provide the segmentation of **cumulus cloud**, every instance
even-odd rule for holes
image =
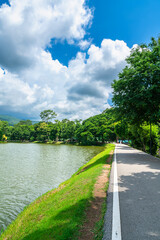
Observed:
[[[78,52],[76,58],[70,61],[69,65],[67,70],[68,76],[67,84],[65,85],[67,100],[60,104],[58,111],[65,115],[68,112],[68,115],[77,116],[77,111],[81,118],[85,118],[92,115],[102,112],[105,108],[109,107],[107,100],[112,92],[111,87],[111,82],[117,77],[119,72],[125,67],[126,63],[125,58],[130,54],[130,50],[124,41],[118,41],[120,40],[113,41],[109,39],[104,39],[100,47],[93,45],[92,44],[87,53]],[[69,113],[72,112],[72,114]]]
[[[33,84],[33,86],[31,86],[26,82],[22,81],[17,75],[4,71],[0,78],[1,91],[0,92],[0,106],[4,106],[2,105],[8,106],[17,111],[26,111],[24,108],[32,106],[40,101],[46,100],[44,101],[50,100],[53,98],[54,92],[51,88],[44,84],[43,87],[38,86],[37,84]]]
[[[68,93],[70,101],[71,100],[77,100],[77,99],[79,100],[83,98],[84,96],[85,98],[88,97],[99,98],[103,98],[104,96],[102,92],[101,93],[100,89],[96,88],[92,85],[90,83],[86,83],[82,84],[83,83],[77,83],[79,84],[75,85],[69,89]]]
[[[126,65],[125,58],[129,55],[130,50],[123,41],[112,41],[114,48],[108,48],[107,43],[104,48],[103,43],[100,48],[92,45],[89,49],[87,54],[79,52],[75,59],[71,60],[68,67],[64,66],[57,60],[52,60],[51,54],[48,52],[42,51],[37,58],[34,67],[25,69],[17,74],[11,73],[6,71],[0,70],[0,83],[2,87],[0,92],[2,92],[0,106],[6,105],[13,110],[30,114],[30,116],[38,115],[40,111],[50,108],[55,110],[61,118],[85,118],[101,112],[108,107],[107,100],[111,91],[110,83],[116,78],[119,72]],[[104,41],[110,44],[110,40],[102,40]],[[108,57],[106,57],[106,47],[107,49]],[[124,55],[119,57],[120,53]],[[92,50],[96,48],[96,52]]]
[[[10,6],[5,4],[1,6],[0,11],[0,53],[1,51],[0,60],[0,64],[9,70],[14,71],[27,67],[32,66],[36,60],[36,56],[38,55],[40,50],[45,48],[46,46],[50,44],[51,39],[65,39],[70,42],[76,40],[81,41],[85,34],[85,28],[90,22],[92,18],[92,12],[85,4],[85,0],[44,0],[22,0],[24,1],[16,0],[10,0]]]
[[[108,82],[108,86],[115,77],[116,79],[116,77],[119,72],[125,65],[126,64],[125,59],[129,54],[130,53],[130,49],[129,49],[124,41],[118,41],[120,40],[113,41],[109,39],[104,39],[101,44],[100,48],[94,45],[92,45],[88,51],[89,57],[87,61],[87,64],[89,73],[95,81],[99,80],[97,81]]]
[[[111,91],[110,85],[112,81],[126,64],[125,59],[131,51],[123,41],[104,39],[99,47],[93,44],[91,46],[91,40],[84,40],[86,26],[90,24],[92,19],[92,11],[86,5],[84,0],[48,0],[44,1],[40,0],[11,0],[9,5],[2,5],[0,9],[0,101],[0,111],[7,109],[7,112],[27,114],[29,118],[37,117],[42,110],[47,109],[52,109],[59,114],[60,119],[66,117],[71,119],[80,118],[85,118],[101,112],[109,106],[107,100]],[[78,52],[75,58],[68,63],[68,67],[63,65],[58,60],[53,60],[50,52],[45,50],[50,43],[52,39],[61,40],[66,39],[69,44],[78,44],[83,50],[88,48],[88,52]]]
[[[71,78],[75,81],[71,81],[73,85],[68,92],[68,99],[75,101],[81,100],[82,98],[86,98],[86,96],[91,97],[95,96],[95,99],[100,98],[100,95],[103,99],[107,98],[107,94],[111,92],[110,86],[112,81],[117,77],[119,72],[125,67],[126,63],[125,59],[129,55],[130,51],[125,42],[117,40],[113,41],[109,39],[104,39],[102,42],[101,47],[98,47],[92,44],[88,51],[88,58],[86,57],[87,55],[79,52],[74,60],[70,61],[69,66],[69,71],[72,77]]]
[[[88,39],[90,40],[81,40],[79,43],[79,45],[82,50],[85,50],[89,48],[91,44],[92,40],[93,39]]]

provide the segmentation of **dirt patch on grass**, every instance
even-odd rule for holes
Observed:
[[[93,196],[94,198],[90,205],[91,206],[87,209],[86,216],[86,220],[81,229],[80,230],[80,235],[79,240],[93,240],[94,238],[94,232],[95,224],[101,219],[102,215],[101,210],[102,212],[102,206],[106,198],[106,192],[105,188],[108,181],[109,181],[108,177],[110,170],[110,165],[112,158],[113,154],[113,150],[110,154],[109,158],[107,160],[105,165],[103,166],[103,170],[101,174],[98,178],[94,187]]]

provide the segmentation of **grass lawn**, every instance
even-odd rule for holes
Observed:
[[[109,156],[109,154],[114,148],[114,144],[108,144],[105,151],[102,152],[89,161],[86,165],[82,166],[70,179],[63,183],[57,188],[47,193],[40,197],[27,207],[24,210],[18,217],[7,229],[0,237],[0,240],[9,240],[7,239],[16,240],[49,240],[53,239],[58,240],[73,240],[78,239],[79,230],[85,220],[85,213],[86,209],[89,205],[93,197],[93,190],[96,180],[101,173],[106,160]]]

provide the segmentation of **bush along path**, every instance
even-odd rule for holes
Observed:
[[[108,144],[105,151],[102,152],[89,161],[86,165],[82,166],[70,179],[63,183],[57,188],[47,193],[40,197],[27,207],[24,210],[0,237],[0,240],[54,240],[66,240],[73,239],[71,240],[96,239],[102,239],[103,218],[106,208],[105,204],[106,200],[106,192],[108,184],[108,177],[110,172],[112,155],[114,148],[114,144]]]

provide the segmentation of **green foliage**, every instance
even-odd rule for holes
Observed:
[[[85,145],[87,144],[89,145],[99,143],[103,143],[106,141],[114,141],[116,138],[116,136],[114,132],[114,123],[115,119],[113,115],[113,109],[107,109],[107,110],[103,112],[103,113],[89,118],[82,122],[82,123],[81,127],[78,128],[76,132],[76,137],[78,141],[79,142]]]
[[[19,121],[18,125],[25,125],[29,126],[32,125],[32,121],[30,120],[23,120]]]
[[[125,118],[132,123],[141,124],[145,122],[152,123],[156,123],[160,121],[160,38],[156,41],[153,37],[151,43],[148,45],[142,45],[137,48],[132,50],[131,55],[127,59],[128,64],[119,75],[119,80],[114,80],[114,83],[112,84],[113,90],[113,101],[120,115]]]
[[[66,139],[70,139],[74,138],[75,131],[76,125],[77,124],[73,121],[70,121],[66,119],[64,119],[63,121],[62,119],[61,126],[61,137],[64,141]]]
[[[0,115],[0,120],[3,121],[7,121],[10,126],[14,126],[13,125],[18,123],[20,120],[20,119],[10,116],[6,115]]]
[[[13,127],[10,127],[7,121],[1,121],[0,119],[0,140],[4,140],[2,139],[4,134],[5,135],[7,136],[7,134],[9,130],[10,129]]]
[[[20,125],[18,124],[16,125],[11,129],[10,140],[15,140],[26,141],[24,140],[28,141],[30,140],[31,134],[34,130],[34,127],[33,126],[25,125]]]
[[[40,118],[41,116],[42,121],[44,121],[48,123],[48,121],[50,121],[58,115],[52,110],[45,110],[40,113]]]
[[[115,123],[115,132],[118,137],[123,140],[128,139],[129,135],[128,129],[128,125],[126,121],[121,121],[123,120],[119,121]]]
[[[140,126],[135,125],[131,125],[129,126],[130,138],[132,140],[132,144],[134,147],[142,149],[144,151],[149,153],[150,151],[150,126],[146,124],[144,124]],[[158,134],[159,134],[158,127],[157,125],[153,125],[152,128],[151,134],[152,144],[152,154],[155,155],[156,155],[158,147],[159,147]]]
[[[127,59],[128,64],[119,75],[119,79],[114,81],[112,85],[113,89],[113,101],[118,118],[121,122],[115,126],[115,130],[116,134],[122,138],[126,138],[127,134],[131,138],[135,146],[140,148],[148,152],[149,147],[150,145],[150,153],[155,154],[157,150],[158,146],[158,137],[154,130],[152,130],[152,134],[149,136],[150,131],[148,124],[154,129],[156,127],[154,125],[160,123],[160,37],[157,41],[152,37],[151,43],[147,45],[142,45],[132,50],[131,54]],[[127,122],[130,126],[130,132],[127,133],[128,129]]]
[[[48,121],[45,117],[49,118],[48,114],[48,110],[44,111],[45,115],[43,119],[47,120],[45,121],[33,124],[30,120],[22,120],[17,124],[13,126],[15,127],[10,127],[7,122],[0,122],[0,130],[2,130],[2,134],[5,134],[9,140],[14,141],[30,141],[47,142],[54,141],[73,142],[77,142],[80,144],[87,145],[102,144],[107,141],[113,141],[117,138],[114,132],[114,125],[115,119],[113,115],[114,109],[106,109],[103,113],[87,119],[82,122],[82,124],[80,120],[71,121],[67,119],[63,119],[62,121],[57,120],[53,123]]]

